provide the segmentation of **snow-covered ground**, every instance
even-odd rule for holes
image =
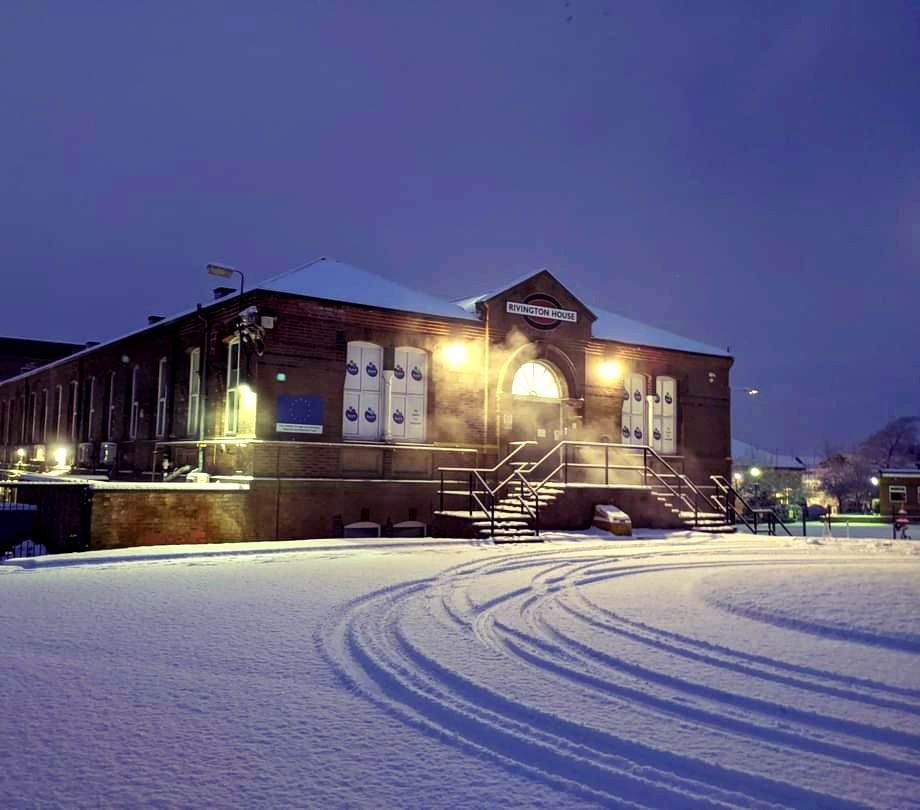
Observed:
[[[194,806],[243,807],[553,807],[583,805],[670,807],[920,807],[920,542],[642,533],[642,540],[615,541],[588,533],[552,536],[542,545],[501,546],[463,541],[338,541],[159,548],[8,560],[0,566],[2,686],[0,690],[0,805],[5,807]]]

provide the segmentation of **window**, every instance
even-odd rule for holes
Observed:
[[[673,377],[661,376],[655,379],[655,395],[652,399],[650,440],[649,444],[654,450],[666,455],[674,455],[677,451],[677,382]]]
[[[7,444],[6,437],[6,428],[8,419],[7,406],[7,401],[5,400],[0,401],[0,436],[4,445]]]
[[[70,431],[71,440],[77,442],[78,416],[79,407],[78,402],[78,385],[77,381],[71,381],[69,395],[71,420]]]
[[[139,401],[138,397],[139,371],[139,366],[134,366],[132,370],[130,381],[130,395],[129,399],[130,405],[129,424],[128,437],[133,440],[137,438],[139,417]]]
[[[26,443],[28,421],[27,420],[28,415],[27,410],[27,401],[25,395],[21,395],[19,398],[20,424],[19,429],[19,443]]]
[[[167,371],[167,358],[164,357],[159,360],[157,391],[157,400],[155,426],[155,433],[156,437],[163,437],[166,433],[167,405],[168,384]]]
[[[644,374],[635,372],[625,375],[624,384],[621,426],[621,440],[622,444],[644,445],[648,443],[647,434],[649,418],[647,397],[648,379]]]
[[[37,403],[37,393],[33,391],[30,395],[29,405],[30,413],[30,422],[29,443],[38,443],[39,427],[39,409]]]
[[[59,440],[62,438],[63,422],[63,389],[62,385],[58,384],[55,390],[55,438]]]
[[[187,435],[196,435],[199,431],[200,388],[201,384],[200,373],[200,349],[196,348],[190,352],[189,357],[188,409],[187,414]]]
[[[94,430],[95,405],[94,401],[95,389],[95,376],[89,376],[84,383],[84,411],[85,415],[84,434],[85,441],[92,441],[94,437]]]
[[[906,485],[889,485],[889,499],[892,504],[899,503],[897,504],[902,504],[906,502]]]
[[[106,423],[106,441],[110,442],[114,440],[115,395],[116,379],[116,371],[111,371],[109,377],[109,382],[106,395],[107,402]]]
[[[42,389],[40,404],[39,427],[38,441],[43,444],[46,440],[47,434],[48,412],[48,392],[47,388]]]
[[[428,354],[423,350],[411,347],[396,347],[394,354],[394,364],[392,372],[392,380],[386,391],[389,400],[387,404],[387,437],[392,439],[419,442],[426,440],[428,372]]]
[[[240,345],[239,338],[233,338],[228,345],[228,363],[226,391],[225,434],[230,435],[237,434],[239,425],[240,399]]]
[[[523,364],[515,373],[512,383],[512,394],[516,396],[557,400],[561,399],[561,386],[555,373],[547,363],[532,361]]]
[[[348,343],[345,370],[343,406],[343,438],[360,439],[371,441],[380,439],[383,428],[383,421],[380,417],[381,412],[383,352],[381,347],[372,343],[353,341]]]

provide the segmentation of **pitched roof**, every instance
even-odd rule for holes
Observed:
[[[597,320],[593,325],[592,333],[595,338],[611,340],[626,343],[724,357],[732,356],[727,350],[675,334],[659,328],[627,318],[618,314],[596,309]]]
[[[745,465],[758,466],[770,469],[798,470],[803,471],[810,467],[816,466],[818,459],[810,456],[799,456],[770,452],[738,439],[732,438],[731,445],[733,462],[737,465]]]
[[[298,295],[327,300],[467,320],[478,320],[476,314],[467,312],[450,301],[444,300],[386,278],[329,257],[321,257],[299,267],[268,279],[257,285],[257,289]]]
[[[457,300],[453,303],[470,313],[475,313],[479,303],[488,301],[526,281],[542,273],[546,274],[568,291],[588,313],[594,316],[594,312],[584,302],[581,297],[576,294],[569,285],[561,281],[544,267],[517,277],[497,287],[472,297]]]
[[[631,344],[725,357],[731,356],[727,350],[675,334],[659,328],[627,318],[621,315],[594,308],[588,308],[583,302],[583,297],[573,290],[571,285],[559,279],[547,270],[544,269],[517,277],[497,287],[478,295],[456,301],[457,306],[472,314],[480,302],[487,301],[529,279],[541,272],[546,272],[573,295],[590,312],[597,318],[592,327],[592,334],[595,338]]]

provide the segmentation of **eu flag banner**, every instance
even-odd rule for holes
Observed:
[[[316,434],[321,434],[323,430],[323,399],[318,396],[308,396],[282,395],[277,398],[277,411],[276,432],[282,432]]]

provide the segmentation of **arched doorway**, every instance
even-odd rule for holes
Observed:
[[[561,439],[563,434],[562,403],[567,394],[563,376],[553,365],[543,360],[527,360],[521,364],[515,372],[511,382],[512,425],[508,437],[509,441],[533,441],[537,444],[524,450],[518,458],[525,460],[535,460],[541,457]]]

